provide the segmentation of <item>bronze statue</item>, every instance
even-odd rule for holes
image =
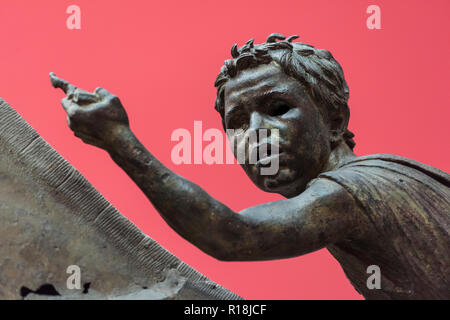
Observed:
[[[183,237],[211,256],[226,261],[272,260],[298,256],[326,247],[337,260],[356,289],[367,299],[450,299],[450,176],[445,172],[403,157],[381,154],[359,157],[353,153],[353,135],[347,128],[349,117],[348,99],[349,93],[342,69],[329,51],[293,41],[297,36],[286,37],[272,33],[263,44],[255,45],[252,39],[239,49],[235,44],[231,49],[232,59],[226,61],[216,80],[217,96],[215,106],[222,117],[223,129],[242,129],[246,134],[261,129],[279,129],[279,154],[269,156],[279,159],[279,171],[273,175],[260,175],[260,164],[243,163],[242,167],[251,180],[262,190],[279,193],[288,199],[262,204],[236,213],[210,196],[200,187],[169,170],[142,145],[130,129],[127,115],[118,97],[100,87],[92,93],[81,90],[54,75],[50,75],[53,86],[64,90],[67,95],[61,102],[68,115],[69,126],[82,141],[106,150],[112,158],[138,185],[168,224]],[[369,289],[367,285],[367,267],[377,265],[381,272],[381,289]],[[249,142],[245,148],[255,148]],[[264,143],[270,145],[270,136]]]

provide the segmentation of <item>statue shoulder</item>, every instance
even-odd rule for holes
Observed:
[[[444,171],[434,167],[409,158],[390,154],[372,154],[374,155],[369,155],[358,157],[333,171],[322,173],[325,175],[331,176],[335,170],[337,174],[337,177],[345,172],[350,175],[353,169],[358,170],[359,175],[364,174],[364,172],[370,173],[372,168],[378,171],[385,169],[386,176],[393,175],[397,176],[402,175],[413,177],[417,180],[428,181],[433,181],[442,185],[450,189],[450,175]]]
[[[410,211],[417,211],[413,206],[426,208],[430,212],[431,206],[427,201],[432,198],[433,206],[437,206],[435,212],[448,211],[450,204],[450,175],[443,171],[433,167],[408,158],[392,155],[378,154],[357,158],[334,170],[321,173],[316,180],[330,180],[340,185],[351,194],[360,205],[367,210],[377,212],[398,211],[394,206],[403,207],[407,204],[412,207]],[[438,208],[446,208],[445,211]]]

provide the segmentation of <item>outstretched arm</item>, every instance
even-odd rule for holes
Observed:
[[[184,238],[205,252],[221,260],[264,260],[293,257],[313,251],[341,240],[349,235],[355,225],[354,218],[357,210],[351,197],[341,186],[330,181],[320,179],[303,193],[295,198],[267,203],[236,213],[223,204],[213,198],[197,185],[172,172],[156,159],[137,139],[128,126],[128,119],[119,99],[102,88],[96,88],[94,95],[84,91],[78,95],[76,87],[65,85],[60,78],[55,87],[71,90],[72,97],[63,98],[62,103],[68,114],[69,125],[76,135],[86,142],[104,149],[110,154],[112,158],[135,182],[146,195],[160,214],[171,227]]]

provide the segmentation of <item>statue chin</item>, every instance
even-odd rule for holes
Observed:
[[[298,171],[287,168],[280,168],[277,174],[269,176],[258,176],[259,180],[258,187],[266,192],[277,193],[281,194],[285,196],[290,195],[297,193],[299,188]]]

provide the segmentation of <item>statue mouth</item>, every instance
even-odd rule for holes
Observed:
[[[249,152],[248,157],[249,164],[254,164],[257,168],[266,167],[270,167],[274,161],[280,162],[279,161],[280,156],[283,152],[279,146],[265,142],[259,144],[255,147],[249,148]]]
[[[280,157],[281,157],[283,153],[279,152],[274,154],[269,153],[264,154],[255,164],[257,168],[268,167],[269,167],[274,163],[272,162],[277,161],[279,164],[280,162]]]

